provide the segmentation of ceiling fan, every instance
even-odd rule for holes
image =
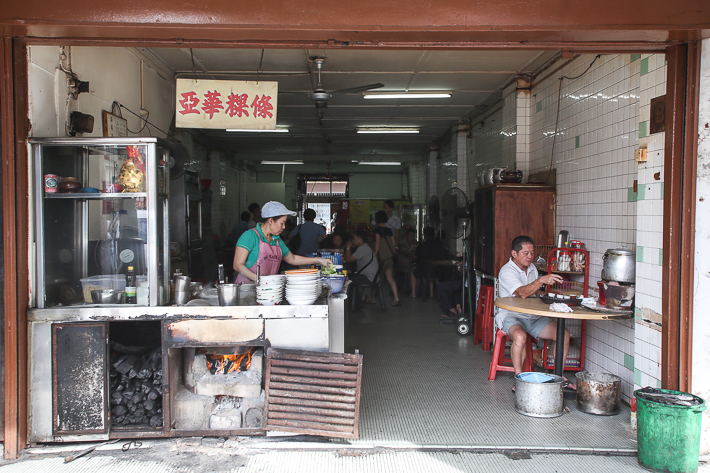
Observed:
[[[327,102],[332,96],[337,94],[356,93],[379,88],[384,87],[384,84],[380,83],[376,83],[328,92],[324,88],[321,79],[321,73],[323,65],[325,61],[325,57],[313,57],[311,59],[315,65],[317,70],[317,82],[312,92],[307,94],[317,107],[318,108],[323,108],[327,107]]]

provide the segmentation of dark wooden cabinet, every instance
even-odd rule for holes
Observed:
[[[528,235],[537,244],[551,245],[554,241],[555,215],[555,189],[547,186],[527,184],[497,184],[478,188],[475,193],[474,260],[474,267],[483,273],[497,277],[499,270],[508,260],[511,255],[511,242],[517,235]]]

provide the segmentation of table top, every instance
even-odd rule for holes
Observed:
[[[633,311],[630,315],[622,314],[612,314],[593,311],[582,306],[569,306],[574,311],[570,313],[554,312],[549,309],[549,305],[536,297],[532,297],[525,299],[518,297],[504,297],[495,300],[495,305],[500,308],[526,314],[560,318],[587,320],[603,320],[624,319],[633,318]]]

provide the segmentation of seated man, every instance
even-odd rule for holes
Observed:
[[[552,284],[562,282],[562,277],[555,274],[550,274],[538,277],[537,269],[531,264],[534,256],[534,244],[531,238],[527,236],[517,236],[513,241],[511,247],[511,259],[500,269],[499,276],[499,297],[517,297],[526,298],[543,293],[539,290],[543,284]],[[557,335],[556,322],[548,317],[526,314],[499,309],[495,319],[497,327],[504,331],[512,341],[511,352],[515,375],[521,373],[526,354],[526,344],[528,335],[538,339],[555,340]],[[569,347],[570,332],[566,328],[564,343],[564,359],[566,360]]]
[[[356,271],[358,272],[350,277],[355,287],[353,297],[356,302],[361,303],[357,286],[361,284],[370,284],[374,279],[378,271],[379,267],[377,259],[373,250],[367,243],[368,235],[366,231],[362,230],[357,230],[353,236],[352,241],[347,242],[345,248],[344,261],[351,263],[356,262]],[[374,290],[370,297],[370,303],[375,303]],[[366,301],[364,293],[362,296],[362,302]],[[354,246],[357,248],[353,253],[351,249]]]

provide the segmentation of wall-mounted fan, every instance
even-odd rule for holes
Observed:
[[[309,98],[313,101],[317,108],[325,108],[329,99],[334,95],[340,94],[364,92],[365,91],[383,87],[385,85],[381,83],[376,83],[328,92],[324,88],[321,79],[321,73],[325,58],[321,57],[315,57],[311,59],[315,65],[316,69],[316,81],[312,92],[308,94]]]
[[[441,200],[441,208],[440,213],[441,229],[449,239],[456,239],[461,238],[464,234],[464,225],[469,225],[470,218],[469,203],[467,195],[458,187],[452,187],[445,192]],[[470,231],[470,226],[468,226],[466,231]]]

